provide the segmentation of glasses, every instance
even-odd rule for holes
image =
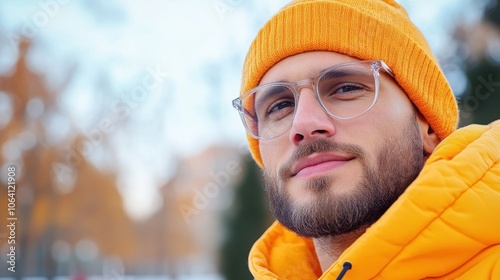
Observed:
[[[370,110],[378,100],[380,77],[380,68],[394,78],[392,70],[381,60],[374,61],[362,61],[343,63],[328,68],[320,72],[316,77],[302,80],[294,83],[282,82],[275,82],[258,86],[232,101],[233,107],[237,109],[248,133],[254,138],[262,140],[268,140],[280,136],[291,128],[300,94],[302,88],[311,86],[320,105],[327,114],[335,119],[346,120],[360,116]]]

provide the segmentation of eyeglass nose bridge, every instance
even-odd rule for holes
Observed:
[[[311,88],[314,92],[315,88],[315,80],[311,78],[307,78],[293,83],[294,88],[296,91],[298,95],[302,89],[307,87],[311,87]]]
[[[294,121],[296,116],[295,115],[300,98],[301,92],[302,89],[307,88],[311,88],[311,92],[324,113],[326,114],[334,117],[332,113],[330,113],[324,104],[319,95],[319,93],[317,89],[317,82],[316,78],[308,78],[296,82],[292,84],[294,91],[295,105],[293,117],[292,120],[292,124]]]

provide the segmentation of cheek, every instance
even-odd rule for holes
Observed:
[[[408,120],[411,120],[415,115],[415,110],[413,105],[404,92],[394,87],[390,87],[383,91],[382,91],[376,104],[363,118],[362,122],[370,126],[365,128],[366,132],[371,131],[374,133],[379,135],[377,139],[386,139],[394,136],[395,135],[399,135],[397,132],[404,128],[407,124]]]
[[[379,111],[379,116],[384,116],[391,119],[395,121],[401,121],[401,119],[406,120],[408,115],[414,114],[414,108],[412,103],[407,96],[397,85],[389,84],[384,87],[381,90],[379,98],[376,105],[373,107]]]
[[[259,147],[261,155],[262,160],[264,165],[264,168],[273,173],[277,170],[279,163],[283,159],[279,156],[284,154],[283,145],[277,144],[275,139],[271,141],[266,141],[265,143],[259,142]]]
[[[370,110],[366,114],[352,120],[347,125],[346,130],[347,138],[342,137],[343,141],[351,142],[360,146],[366,153],[370,164],[376,163],[376,159],[381,150],[395,139],[402,137],[401,132],[408,126],[408,122],[414,115],[414,111],[411,103],[401,100],[394,99],[392,100],[385,100]],[[337,132],[342,131],[338,127]]]
[[[273,159],[275,159],[272,148],[270,148],[270,145],[264,145],[260,144],[259,146],[262,160],[266,169],[272,169],[275,164],[273,161]]]

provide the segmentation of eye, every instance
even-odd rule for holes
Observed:
[[[331,84],[324,84],[322,90],[320,91],[321,97],[324,100],[330,99],[341,100],[353,100],[358,98],[366,94],[367,94],[367,87],[362,84],[358,83],[348,82],[341,82],[343,83]]]
[[[256,93],[255,104],[255,108],[258,117],[262,120],[266,119],[271,120],[278,120],[286,116],[289,112],[293,112],[295,104],[295,99],[294,95],[292,91],[288,86],[278,85],[271,85]]]
[[[365,69],[351,69],[347,67],[343,67],[342,69],[330,70],[324,73],[318,82],[318,87],[321,98],[332,98],[346,100],[350,100],[361,94],[366,91],[371,89],[374,82],[374,79],[370,72]]]
[[[348,85],[343,85],[330,93],[330,94],[341,93],[345,93],[349,92],[363,89],[361,86],[353,84],[346,84]]]
[[[275,113],[280,113],[284,111],[282,110],[289,109],[293,109],[294,107],[294,102],[290,100],[286,100],[282,99],[275,102],[269,106],[267,113],[268,116]]]

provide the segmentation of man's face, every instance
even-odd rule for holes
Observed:
[[[334,119],[325,113],[316,99],[311,87],[305,87],[301,89],[291,129],[280,137],[270,140],[259,140],[261,154],[264,165],[264,173],[266,188],[269,194],[275,216],[285,226],[302,236],[317,237],[347,233],[375,222],[404,191],[420,172],[424,161],[421,126],[424,122],[418,115],[411,102],[395,81],[381,71],[379,96],[377,102],[371,110],[355,118],[347,120]],[[271,68],[262,78],[261,84],[279,81],[293,82],[311,77],[324,69],[337,64],[357,60],[351,57],[331,52],[307,52],[284,59]]]

